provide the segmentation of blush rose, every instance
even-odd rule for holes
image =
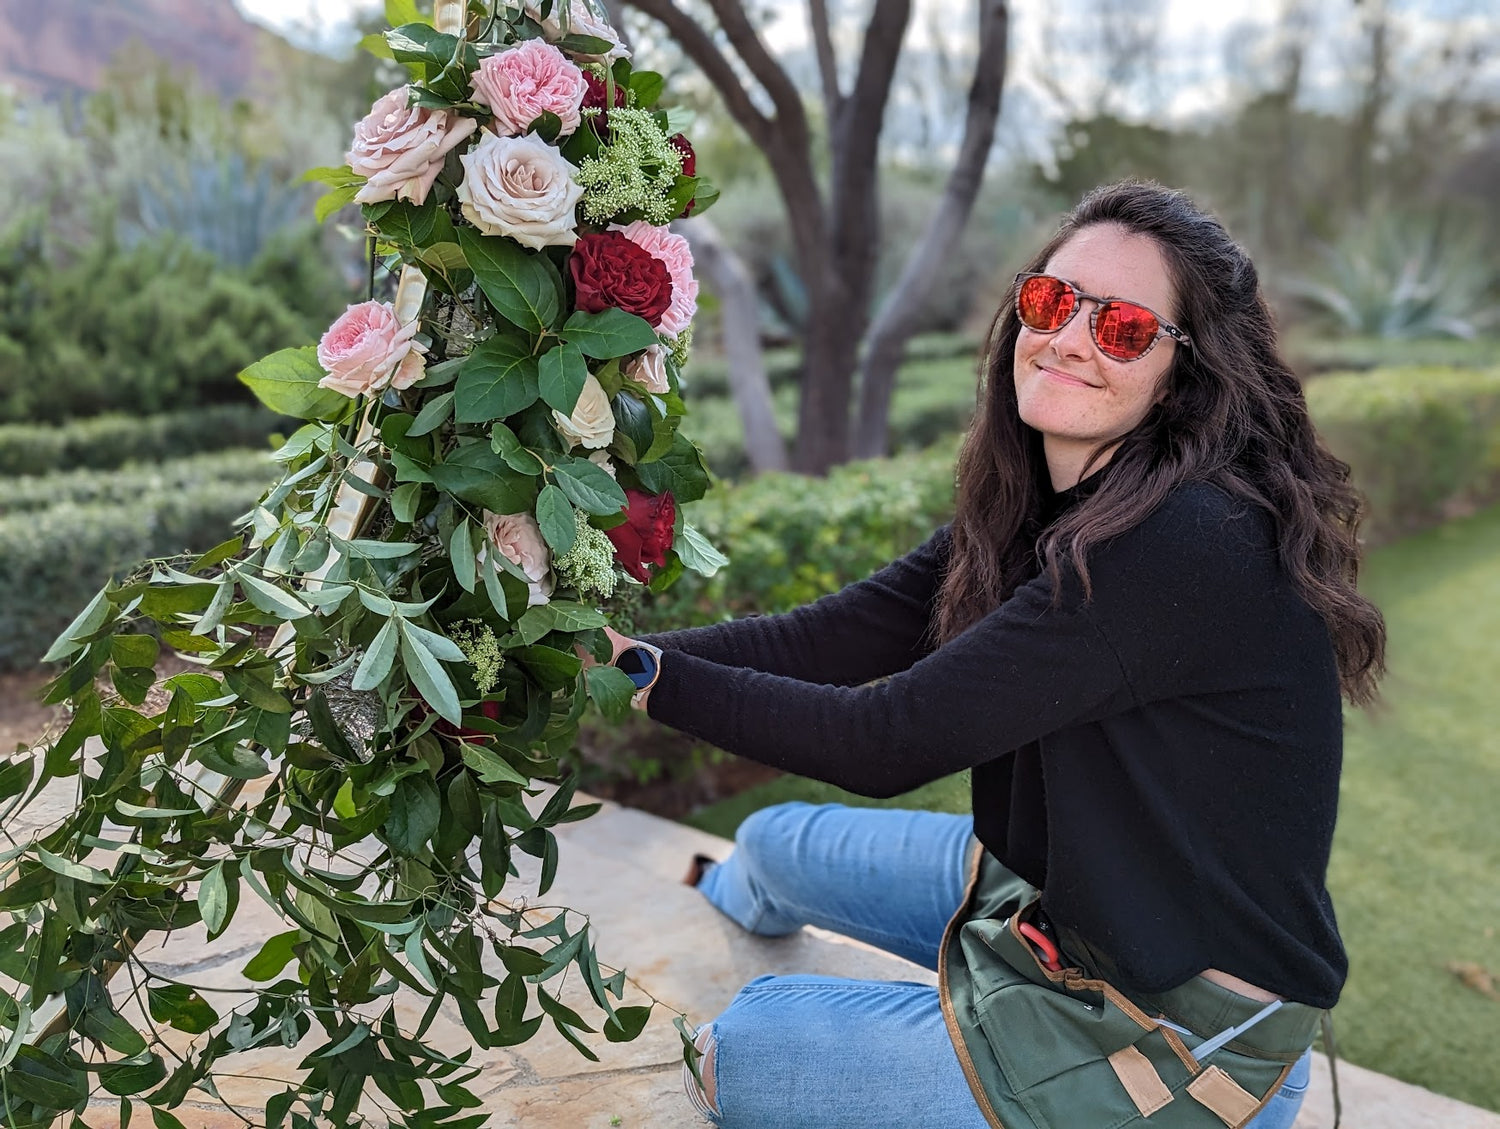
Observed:
[[[554,587],[550,566],[550,554],[535,518],[530,513],[498,514],[485,510],[481,516],[486,536],[486,546],[482,548],[480,558],[482,563],[490,549],[498,552],[517,565],[528,580],[528,606],[548,603]]]
[[[486,106],[494,113],[493,130],[504,137],[526,134],[532,122],[545,113],[555,114],[561,122],[561,135],[571,134],[579,128],[581,106],[588,88],[583,72],[557,48],[539,39],[533,39],[482,60],[471,81],[474,100]]]
[[[420,379],[425,371],[422,346],[413,340],[419,327],[416,320],[401,325],[391,303],[369,301],[350,306],[330,327],[317,346],[318,361],[327,373],[319,382],[319,386],[336,390],[350,397],[376,394],[388,388],[406,389]]]
[[[401,86],[382,97],[355,127],[353,143],[345,158],[354,172],[367,180],[355,197],[357,203],[366,204],[402,198],[419,205],[425,202],[448,153],[477,129],[477,121],[443,111],[409,106],[411,86]]]

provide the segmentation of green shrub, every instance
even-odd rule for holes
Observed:
[[[113,470],[82,469],[11,479],[0,488],[0,517],[52,508],[59,505],[130,505],[140,497],[195,490],[201,483],[242,483],[267,487],[275,480],[277,468],[266,451],[235,450],[193,455],[156,464],[137,465]]]
[[[732,566],[707,579],[687,573],[666,593],[653,597],[637,616],[638,630],[664,630],[746,615],[788,610],[863,577],[919,544],[933,529],[951,517],[957,435],[922,452],[844,465],[823,479],[772,473],[715,491],[691,508],[688,519],[731,558]]]
[[[244,271],[223,267],[209,254],[172,237],[122,248],[114,239],[103,238],[71,258],[56,256],[32,233],[15,230],[0,236],[0,422],[60,421],[114,411],[143,413],[216,402],[250,402],[236,375],[251,362],[275,350],[316,340],[342,305],[348,289],[314,236],[298,244],[278,240]]]
[[[0,424],[0,478],[37,475],[78,468],[108,469],[134,462],[151,462],[198,453],[238,447],[264,448],[268,435],[290,422],[258,405],[231,404],[210,406],[146,417],[112,414],[74,421],[60,426],[36,424]]]
[[[1500,369],[1453,369],[1434,367],[1406,367],[1324,376],[1307,384],[1307,398],[1313,419],[1334,453],[1351,464],[1354,482],[1367,497],[1369,513],[1364,535],[1370,544],[1384,543],[1431,526],[1500,497]]]
[[[33,667],[53,639],[88,602],[109,576],[123,577],[141,561],[180,552],[205,550],[231,536],[233,520],[249,509],[264,488],[264,482],[205,482],[190,490],[177,489],[141,496],[127,504],[59,505],[49,509],[0,517],[0,670]]]
[[[1319,374],[1395,366],[1492,367],[1500,363],[1500,340],[1494,337],[1422,339],[1393,339],[1364,336],[1338,337],[1314,336],[1294,331],[1283,336],[1283,350],[1294,369],[1305,378]]]

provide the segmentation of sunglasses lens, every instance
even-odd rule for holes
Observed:
[[[1107,355],[1118,360],[1132,360],[1141,356],[1150,349],[1160,330],[1159,320],[1148,310],[1130,302],[1106,302],[1098,311],[1096,337],[1098,347]]]
[[[1072,287],[1062,280],[1048,276],[1038,276],[1025,279],[1019,290],[1017,303],[1020,320],[1028,328],[1039,331],[1048,332],[1058,329],[1068,320],[1076,305],[1076,296]]]

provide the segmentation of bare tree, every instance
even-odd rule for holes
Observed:
[[[731,116],[767,158],[783,201],[808,302],[802,329],[803,363],[794,469],[818,475],[852,456],[851,409],[862,342],[868,329],[881,236],[878,211],[879,149],[884,116],[912,9],[911,0],[873,0],[852,82],[843,83],[827,0],[807,0],[829,138],[830,171],[822,181],[807,109],[796,83],[767,47],[741,0],[705,0],[712,17],[695,15],[672,0],[622,0],[660,24],[716,88]],[[978,0],[979,42],[963,142],[932,219],[878,318],[869,353],[881,365],[864,373],[859,453],[882,453],[894,366],[915,327],[910,308],[956,243],[974,203],[994,134],[1006,66],[1007,8],[1005,0]]]

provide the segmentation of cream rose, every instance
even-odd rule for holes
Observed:
[[[552,414],[556,428],[572,446],[581,445],[590,449],[606,448],[614,437],[614,416],[607,394],[594,376],[589,374],[571,416],[567,416],[553,408]]]
[[[370,301],[350,306],[323,335],[317,347],[317,359],[327,373],[319,382],[320,387],[331,388],[351,397],[376,394],[387,388],[406,389],[420,379],[425,371],[422,346],[413,340],[418,328],[417,319],[402,325],[390,303]]]
[[[602,450],[597,450],[587,456],[589,461],[599,466],[609,474],[611,478],[617,478],[617,472],[615,467],[606,452]]]
[[[480,553],[481,563],[485,560],[488,550],[492,548],[517,565],[528,579],[528,606],[548,603],[554,587],[550,566],[550,554],[535,518],[530,513],[496,514],[486,510],[481,515],[487,543]]]
[[[507,235],[527,247],[538,250],[549,245],[572,245],[577,241],[575,208],[584,191],[571,177],[578,171],[556,148],[533,135],[515,138],[500,137],[486,131],[474,149],[460,157],[466,174],[457,191],[463,215],[486,235]]]
[[[355,128],[352,147],[345,157],[353,171],[367,180],[354,199],[361,204],[404,198],[420,205],[425,201],[449,151],[464,141],[478,127],[475,120],[432,109],[408,106],[411,86],[402,86],[380,98]]]
[[[669,351],[662,345],[655,345],[648,348],[627,367],[626,374],[629,378],[643,385],[648,391],[658,394],[665,394],[671,390],[666,370],[666,359]]]

